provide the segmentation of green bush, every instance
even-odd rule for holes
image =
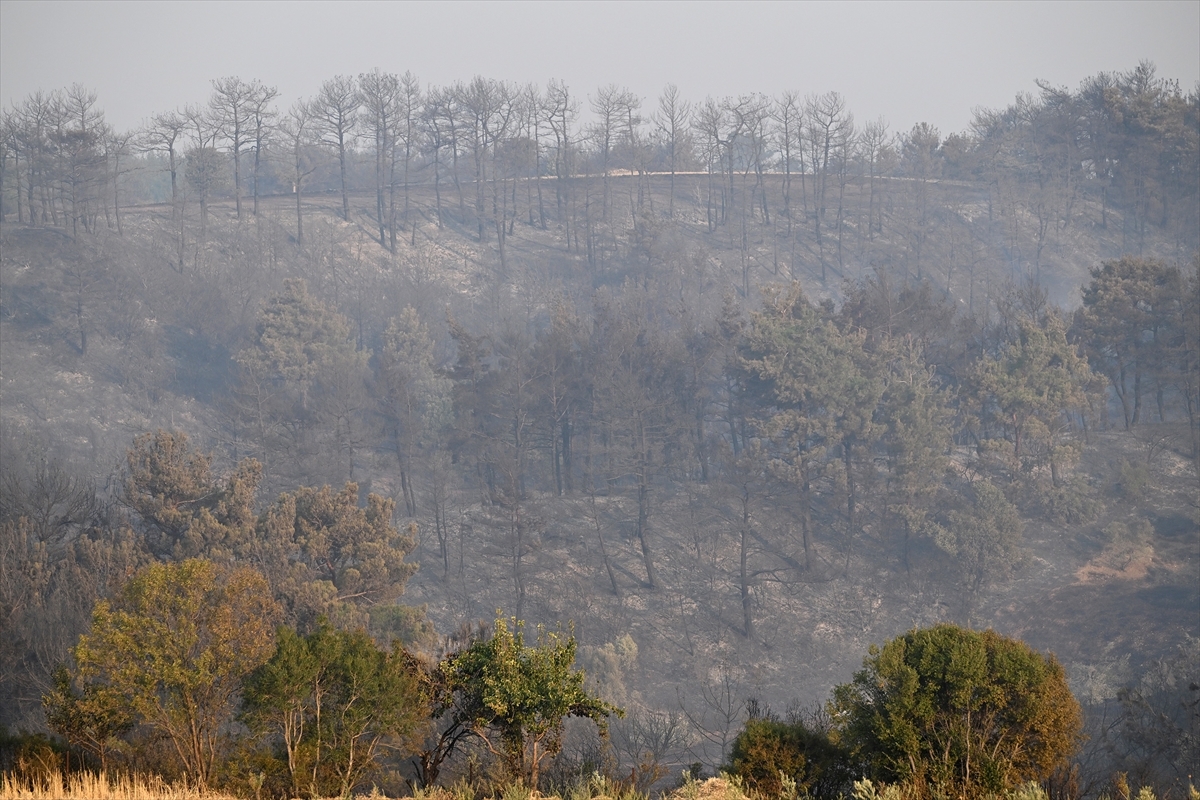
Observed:
[[[872,779],[907,784],[914,797],[960,796],[981,797],[1017,789],[1026,782],[1044,780],[1076,751],[1082,722],[1080,707],[1068,688],[1063,670],[1053,656],[1043,656],[1019,641],[988,631],[979,632],[945,624],[896,637],[882,648],[874,647],[853,682],[836,687],[832,707],[837,733],[853,759]]]
[[[795,784],[788,787],[789,793],[814,794],[820,796],[831,795],[844,785],[848,776],[842,751],[832,743],[824,731],[811,729],[800,721],[785,722],[769,716],[749,719],[732,744],[728,772],[744,781],[747,788],[769,797],[780,797],[784,792],[785,780]]]
[[[1104,511],[1104,504],[1095,495],[1091,487],[1081,478],[1077,476],[1057,486],[1044,486],[1039,489],[1039,504],[1043,515],[1058,524],[1074,525],[1083,524],[1094,520]]]
[[[1118,493],[1127,500],[1136,502],[1144,499],[1150,483],[1150,469],[1145,463],[1135,463],[1124,461],[1119,468],[1116,488]]]

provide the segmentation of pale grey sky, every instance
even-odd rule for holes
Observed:
[[[37,89],[51,90],[79,82],[96,90],[111,124],[130,129],[154,113],[208,99],[211,79],[233,74],[279,87],[281,106],[313,93],[326,77],[370,71],[414,72],[426,86],[483,76],[522,83],[562,79],[581,99],[605,83],[626,86],[642,96],[649,112],[663,86],[672,81],[689,100],[754,92],[841,92],[859,121],[883,116],[897,132],[925,120],[947,133],[967,128],[973,107],[1003,107],[1019,92],[1036,91],[1035,78],[1074,89],[1089,74],[1130,69],[1142,59],[1154,60],[1161,76],[1179,79],[1186,92],[1200,80],[1200,2],[826,2],[487,2],[389,3],[377,2],[0,2],[0,102],[6,108]]]

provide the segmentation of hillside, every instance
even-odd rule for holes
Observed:
[[[700,414],[707,477],[665,438],[647,485],[656,505],[643,519],[630,471],[616,465],[602,421],[581,438],[573,490],[556,491],[554,434],[537,429],[519,499],[520,533],[485,475],[487,445],[455,445],[454,432],[414,444],[404,488],[395,436],[375,406],[381,378],[367,378],[336,418],[314,423],[307,455],[252,439],[241,416],[238,355],[254,343],[261,310],[289,278],[304,278],[313,297],[341,314],[364,364],[377,373],[391,319],[411,305],[430,332],[432,366],[460,387],[464,341],[489,341],[485,372],[504,375],[508,363],[551,325],[567,300],[585,327],[636,295],[653,311],[640,338],[706,331],[730,307],[745,321],[775,288],[797,280],[815,306],[840,307],[857,286],[928,286],[933,305],[979,324],[1002,326],[1022,296],[1074,309],[1093,268],[1124,253],[1119,213],[1083,200],[1043,249],[1035,272],[1026,255],[1035,221],[1019,206],[989,215],[988,187],[965,181],[890,180],[882,199],[868,200],[863,182],[847,185],[841,201],[848,210],[883,202],[882,230],[868,232],[864,217],[846,214],[839,242],[783,215],[783,176],[766,174],[757,206],[737,200],[755,176],[741,175],[723,222],[713,227],[707,174],[669,176],[657,174],[579,178],[556,213],[554,179],[508,181],[505,244],[468,211],[423,185],[411,191],[409,220],[392,253],[378,241],[373,194],[353,193],[351,220],[339,220],[340,196],[328,191],[302,197],[303,241],[297,241],[295,197],[263,197],[259,215],[238,222],[230,200],[210,201],[206,222],[190,207],[180,229],[167,205],[123,208],[122,230],[80,235],[7,223],[0,230],[0,402],[6,487],[28,479],[34,464],[52,461],[95,486],[103,504],[120,495],[124,454],[137,434],[161,428],[186,432],[227,471],[244,455],[270,460],[258,504],[300,484],[358,482],[360,490],[395,498],[402,518],[409,492],[419,537],[404,602],[423,607],[440,635],[502,615],[574,629],[588,673],[607,697],[642,714],[680,715],[681,734],[664,755],[672,770],[696,760],[717,765],[752,696],[781,709],[793,701],[815,707],[856,670],[868,648],[915,626],[950,620],[999,630],[1059,655],[1081,700],[1101,710],[1167,658],[1197,659],[1200,556],[1197,480],[1179,400],[1169,399],[1167,417],[1120,431],[1118,404],[1094,418],[1075,475],[1090,511],[1074,522],[1055,522],[1019,499],[1025,530],[1011,577],[967,592],[951,557],[928,536],[900,545],[887,521],[883,451],[863,460],[858,527],[846,524],[842,481],[833,473],[816,484],[814,541],[802,545],[794,490],[765,478],[740,495],[722,414],[722,364],[712,360],[700,384],[708,403]],[[38,688],[85,622],[68,615],[64,624],[25,640],[36,656],[7,654],[7,690],[19,705],[4,722],[38,726]],[[957,434],[950,456],[955,481],[990,474],[966,434]],[[1157,234],[1141,253],[1184,266],[1191,257],[1178,238]],[[934,213],[916,247],[906,209],[919,185]],[[927,331],[928,352],[957,352],[945,324]],[[897,334],[935,321],[896,309]],[[570,204],[602,203],[609,212],[571,217]],[[652,541],[657,577],[648,581],[642,539]],[[949,384],[961,380],[962,365],[933,365]]]

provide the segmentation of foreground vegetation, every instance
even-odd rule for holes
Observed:
[[[195,791],[154,782],[144,783],[135,779],[107,780],[105,776],[83,773],[66,782],[57,774],[23,784],[6,779],[0,785],[0,800],[231,800],[231,796],[211,791]],[[533,800],[538,797],[550,800],[644,800],[644,795],[619,787],[601,778],[591,778],[564,795],[542,795],[520,786],[504,787],[489,797],[511,800]],[[685,776],[679,788],[665,796],[670,800],[752,800],[761,796],[736,777],[724,775],[701,781]],[[876,784],[868,779],[853,782],[852,790],[843,796],[848,800],[907,800],[904,790],[896,785]],[[415,800],[479,800],[480,796],[465,786],[458,785],[449,789],[439,787],[414,793]],[[1102,795],[1103,800],[1158,800],[1158,796],[1149,788],[1143,788],[1134,794],[1122,778],[1114,782],[1112,794]],[[980,800],[1049,800],[1049,795],[1037,785],[1028,784],[1015,790],[998,795],[983,796]],[[369,794],[342,796],[348,800],[387,800],[387,796],[373,790]],[[1187,796],[1188,800],[1195,800],[1200,794],[1192,789]]]

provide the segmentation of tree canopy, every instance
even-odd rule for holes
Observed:
[[[429,718],[419,665],[396,643],[390,651],[379,648],[364,631],[339,631],[324,623],[306,637],[281,627],[274,655],[246,679],[243,717],[258,733],[266,735],[287,778],[291,795],[307,791],[314,797],[334,795],[347,796],[376,765],[379,754],[386,747],[402,752],[413,750],[413,737]]]
[[[978,632],[945,623],[928,629],[914,629],[879,648],[874,645],[852,682],[836,687],[830,707],[839,739],[871,778],[907,782],[925,793],[920,796],[974,796],[1013,789],[1026,781],[1044,779],[1074,753],[1081,740],[1081,710],[1068,688],[1064,671],[1053,655],[1043,656],[1021,642],[989,630]]]
[[[78,680],[84,685],[84,697],[97,696],[118,721],[128,719],[152,726],[168,740],[184,772],[201,786],[207,784],[224,753],[225,740],[243,678],[271,656],[278,610],[263,575],[249,568],[222,569],[209,560],[192,559],[151,565],[135,575],[113,602],[99,601],[94,609],[91,628],[74,649]],[[47,697],[52,715],[62,712],[73,698],[70,692],[57,692]]]
[[[537,786],[541,762],[560,751],[563,720],[568,716],[589,718],[605,733],[609,714],[624,715],[621,710],[589,694],[584,687],[585,673],[573,668],[576,650],[575,638],[540,631],[537,646],[524,645],[521,622],[515,621],[512,630],[503,618],[497,618],[493,634],[448,657],[441,666],[447,692],[452,696],[452,706],[446,711],[471,731],[491,753],[503,758],[513,777],[528,781],[528,786]]]

